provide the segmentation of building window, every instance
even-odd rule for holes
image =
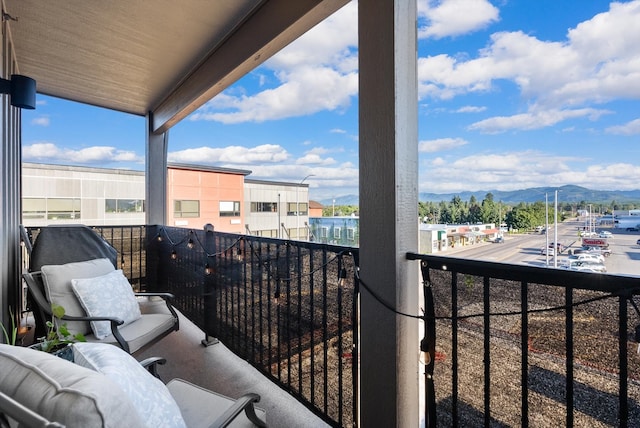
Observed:
[[[196,218],[200,216],[199,205],[200,201],[196,200],[174,200],[174,218]]]
[[[287,215],[290,216],[295,216],[296,214],[296,203],[294,202],[289,202],[291,203],[287,203]]]
[[[353,228],[347,228],[347,239],[350,240],[354,240],[355,238],[355,229]]]
[[[80,199],[65,198],[55,199],[46,199],[47,209],[47,219],[51,220],[72,219],[80,219],[80,211],[81,203]]]
[[[303,215],[307,215],[308,211],[308,205],[309,204],[300,202],[301,203],[290,202],[292,203],[287,203],[287,215],[290,216]],[[298,208],[295,207],[298,206]]]
[[[105,213],[139,213],[144,212],[144,201],[136,199],[105,199]]]
[[[323,238],[328,238],[328,227],[321,227],[320,230],[320,237]]]
[[[236,217],[240,216],[240,201],[220,201],[219,205],[220,217]]]
[[[45,219],[46,215],[46,199],[42,198],[26,198],[22,200],[23,210],[23,219]]]
[[[341,228],[339,227],[334,227],[333,234],[334,239],[340,239],[341,237]]]
[[[251,212],[276,212],[278,211],[276,202],[251,202]]]

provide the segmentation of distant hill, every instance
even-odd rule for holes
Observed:
[[[484,199],[487,193],[492,193],[495,201],[500,201],[510,204],[516,204],[522,202],[530,203],[538,201],[543,201],[547,192],[550,203],[553,199],[555,190],[559,190],[558,199],[561,202],[577,203],[583,201],[593,203],[609,203],[613,201],[620,203],[640,202],[640,190],[618,191],[591,190],[580,186],[570,185],[558,187],[540,187],[511,191],[500,191],[496,190],[450,193],[439,194],[423,192],[419,194],[419,200],[423,202],[430,202],[451,201],[453,197],[457,195],[464,201],[468,201],[472,195],[480,202]],[[357,195],[346,195],[335,198],[335,205],[359,205],[359,199]],[[327,207],[333,204],[333,199],[319,201]]]

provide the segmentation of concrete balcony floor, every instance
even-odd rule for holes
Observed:
[[[139,360],[153,356],[166,358],[167,362],[164,366],[159,366],[159,373],[163,381],[167,382],[174,378],[180,378],[235,399],[248,391],[257,393],[262,397],[258,406],[267,412],[267,424],[272,427],[328,427],[328,425],[295,399],[268,379],[245,361],[235,355],[222,343],[204,347],[201,342],[205,335],[197,326],[180,314],[180,330],[170,334],[142,353],[135,356]]]

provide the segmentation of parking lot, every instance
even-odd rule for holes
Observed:
[[[508,263],[550,267],[561,266],[568,257],[569,252],[582,247],[582,238],[579,236],[583,223],[575,221],[566,221],[557,226],[557,242],[563,245],[564,249],[556,256],[551,254],[548,256],[541,254],[541,250],[551,243],[555,242],[555,227],[550,227],[548,237],[544,234],[523,234],[505,235],[504,243],[497,244],[485,243],[442,254],[457,257]],[[615,229],[611,228],[596,228],[596,231],[605,230],[611,232],[612,237],[606,238],[612,253],[605,259],[606,273],[640,276],[640,245],[636,244],[640,236],[640,232]]]

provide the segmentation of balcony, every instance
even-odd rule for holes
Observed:
[[[165,356],[169,363],[160,370],[165,379],[180,377],[232,396],[251,390],[261,393],[271,426],[354,426],[358,393],[357,377],[359,356],[357,307],[358,295],[372,292],[357,275],[358,249],[160,226],[94,228],[118,249],[120,264],[134,285],[141,290],[169,290],[176,295],[175,304],[182,314],[181,330],[164,339],[141,356]],[[409,253],[406,258],[421,265],[424,301],[410,314],[424,322],[425,336],[415,338],[415,348],[406,352],[423,351],[421,371],[425,426],[529,426],[637,426],[640,422],[640,374],[637,349],[640,318],[634,296],[640,292],[640,278],[490,263]],[[380,312],[394,309],[379,295]],[[202,344],[216,341],[222,342],[205,348]]]

